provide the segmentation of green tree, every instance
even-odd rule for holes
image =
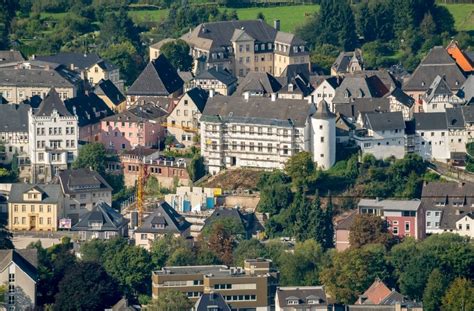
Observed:
[[[102,266],[96,263],[80,263],[69,267],[64,277],[59,283],[59,290],[55,297],[54,310],[101,310],[112,306],[120,299],[121,295],[119,291],[116,282],[107,274]]]
[[[102,240],[98,239],[93,239],[81,245],[80,250],[81,257],[80,257],[83,262],[91,262],[98,263],[102,264],[105,258],[105,253],[107,249],[107,243]]]
[[[101,56],[108,60],[109,60],[120,68],[120,72],[125,75],[126,83],[130,86],[133,82],[138,76],[143,65],[143,60],[139,54],[136,47],[134,45],[130,40],[124,39],[122,41],[105,46],[101,51]]]
[[[234,266],[244,266],[244,260],[247,259],[263,258],[266,257],[266,250],[263,244],[259,240],[254,239],[247,240],[241,241],[235,249],[233,254],[234,262]]]
[[[7,230],[6,226],[6,222],[2,220],[0,220],[0,249],[13,249],[14,247],[13,243],[12,242],[12,237],[13,237],[10,231]]]
[[[260,199],[257,208],[260,212],[273,214],[277,214],[284,208],[288,207],[292,200],[292,194],[290,184],[289,185],[290,180],[281,170],[276,170],[270,173],[263,173],[260,178],[257,187],[260,192]]]
[[[175,237],[171,234],[166,234],[159,239],[157,239],[153,242],[150,250],[153,266],[155,268],[161,268],[165,266],[168,260],[172,255],[175,250],[180,249],[186,248],[186,242],[184,238],[180,237]]]
[[[73,168],[77,169],[78,168],[90,168],[102,175],[104,175],[107,167],[107,152],[103,144],[99,143],[89,143],[80,148],[78,156],[73,164]]]
[[[193,66],[193,59],[190,53],[190,48],[188,44],[184,41],[180,39],[166,43],[161,47],[160,51],[170,62],[177,70],[184,71],[191,71]]]
[[[320,276],[320,280],[326,287],[331,296],[338,301],[346,304],[353,303],[359,295],[363,293],[377,277],[384,281],[389,280],[390,272],[388,267],[384,259],[386,254],[383,246],[379,245],[369,245],[362,248],[354,249],[350,249],[333,254],[332,261],[329,265],[322,270]]]
[[[435,268],[430,274],[423,295],[423,306],[424,310],[429,311],[435,311],[440,309],[442,297],[444,296],[445,291],[448,284],[448,280],[446,278],[438,268]]]
[[[184,248],[179,248],[173,251],[171,255],[168,259],[166,263],[167,266],[186,266],[195,264],[195,255],[192,251],[192,250],[186,247]]]
[[[426,13],[420,25],[420,31],[424,38],[427,39],[431,38],[435,33],[436,29],[436,25],[434,21],[433,17],[430,12]]]
[[[208,240],[209,249],[213,251],[224,264],[230,265],[233,261],[233,250],[235,241],[232,235],[227,231],[222,223],[216,221],[212,226]]]
[[[442,306],[441,310],[446,311],[474,310],[474,285],[472,281],[468,279],[459,277],[455,279],[449,286],[442,300]]]
[[[311,51],[310,57],[311,63],[315,65],[318,72],[321,72],[325,74],[329,74],[331,70],[331,67],[334,63],[340,51],[340,48],[331,44],[321,44]]]
[[[192,159],[187,169],[188,169],[188,173],[190,177],[190,178],[193,182],[198,180],[204,176],[205,176],[206,172],[205,170],[204,161],[203,157],[197,154],[192,158]]]
[[[145,308],[146,311],[176,311],[189,310],[193,305],[191,301],[187,297],[184,293],[174,290],[161,291],[157,298],[158,299],[153,300],[151,304],[147,305]]]
[[[311,237],[312,229],[314,229],[310,227],[312,223],[309,216],[311,211],[310,204],[307,200],[305,195],[300,191],[298,191],[292,204],[291,208],[295,210],[295,214],[296,218],[293,227],[293,236],[300,242],[305,240]]]
[[[378,244],[387,245],[391,237],[390,233],[388,231],[388,227],[386,221],[379,217],[369,214],[357,214],[355,218],[354,222],[350,228],[349,239],[351,247],[358,248],[368,244]]]
[[[7,286],[5,285],[0,285],[0,307],[5,301],[5,295],[7,292]]]
[[[285,171],[287,175],[291,177],[292,182],[295,189],[299,189],[301,188],[306,189],[309,187],[310,183],[314,181],[315,175],[315,165],[311,155],[311,153],[303,151],[296,154],[289,158],[285,165]]]

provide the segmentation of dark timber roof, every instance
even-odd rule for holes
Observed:
[[[38,116],[51,116],[51,115],[55,109],[60,116],[73,116],[67,109],[64,103],[60,98],[59,95],[53,87],[41,103],[39,107],[34,114]]]

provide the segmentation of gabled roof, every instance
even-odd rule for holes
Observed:
[[[238,122],[254,124],[263,124],[285,126],[291,127],[293,126],[304,127],[309,116],[315,109],[314,105],[309,105],[306,100],[283,99],[277,98],[273,101],[267,97],[251,97],[247,100],[239,96],[215,96],[209,99],[202,114],[201,121],[218,122]]]
[[[365,207],[380,208],[384,210],[391,211],[417,211],[421,205],[421,201],[416,199],[412,200],[397,200],[387,199],[383,200],[375,199],[361,199],[358,204],[358,208]]]
[[[391,290],[379,279],[377,278],[371,285],[361,296],[364,300],[361,304],[373,304],[377,305],[381,303],[385,298],[391,294]]]
[[[443,47],[438,46],[431,49],[427,56],[422,60],[420,64],[402,88],[405,91],[427,91],[430,86],[438,75],[442,75],[451,90],[455,90],[459,89],[466,79],[464,75],[455,62]]]
[[[432,113],[414,113],[415,126],[416,130],[422,130],[420,131],[429,130],[445,130],[448,128],[447,125],[446,114],[443,112],[436,112]]]
[[[248,224],[247,220],[243,214],[241,213],[239,209],[233,208],[217,207],[213,212],[204,222],[204,226],[203,228],[209,225],[210,225],[217,220],[229,218],[236,220],[238,223],[242,224],[243,228],[247,230],[248,228]]]
[[[16,203],[26,203],[23,198],[23,194],[29,191],[33,187],[38,187],[39,191],[44,193],[41,202],[48,204],[48,203],[55,204],[59,203],[62,195],[62,191],[60,185],[56,184],[38,184],[33,186],[30,184],[18,183],[14,183],[11,188],[9,198],[9,202]]]
[[[459,67],[466,73],[474,71],[474,64],[471,60],[459,47],[457,42],[453,40],[449,44],[446,49],[450,56],[455,59],[456,62]]]
[[[105,180],[100,174],[90,169],[84,168],[79,169],[73,169],[65,170],[61,171],[58,175],[59,181],[64,193],[68,194],[72,194],[84,192],[97,191],[112,191],[112,188]]]
[[[89,93],[89,95],[81,95],[64,101],[65,106],[71,115],[75,115],[78,120],[78,126],[81,127],[92,124],[94,124],[107,117],[113,115],[113,111],[107,106],[103,100],[93,93]]]
[[[303,286],[299,287],[278,287],[276,291],[276,295],[278,299],[279,306],[277,307],[282,308],[292,307],[299,308],[305,307],[324,306],[328,304],[328,303],[324,287],[322,286]],[[296,300],[300,303],[297,305],[293,305],[288,302],[291,300]],[[312,304],[308,303],[312,300],[317,302],[317,304]]]
[[[105,80],[101,79],[97,85],[94,88],[93,92],[98,95],[103,95],[107,97],[112,103],[113,104],[117,106],[124,102],[126,99],[125,97],[115,85],[109,80]]]
[[[28,113],[30,109],[30,105],[24,104],[0,104],[0,132],[11,132],[9,133],[18,132],[28,132]]]
[[[346,217],[337,222],[336,226],[336,230],[349,230],[352,226],[355,220],[356,214],[357,216],[357,212],[356,210],[352,210]]]
[[[202,112],[203,111],[208,99],[209,95],[209,94],[206,90],[199,88],[193,88],[187,92],[188,95],[192,100],[200,112]]]
[[[429,102],[435,97],[438,96],[449,96],[453,95],[453,93],[449,87],[447,83],[441,76],[437,75],[430,86],[425,94],[426,101]]]
[[[379,78],[375,75],[370,77],[363,75],[346,75],[344,79],[341,84],[337,88],[333,99],[333,103],[348,103],[357,98],[378,98],[382,97],[387,94],[389,90]]]
[[[1,50],[0,53],[0,63],[19,62],[24,61],[25,59],[21,53],[20,51],[10,50]]]
[[[177,71],[162,53],[158,58],[149,62],[145,68],[127,91],[127,95],[150,96],[168,96],[183,87],[184,83],[178,74]]]
[[[465,124],[464,120],[463,111],[460,106],[457,108],[446,108],[446,115],[447,125],[449,129],[463,129],[465,128]]]
[[[129,221],[122,216],[122,215],[112,208],[106,203],[102,201],[98,201],[92,210],[86,213],[80,218],[79,222],[72,227],[70,231],[118,231],[122,228],[127,225]],[[100,226],[91,226],[92,223],[96,224],[100,222]]]
[[[341,52],[338,56],[332,67],[336,72],[341,73],[347,73],[349,70],[349,64],[350,64],[352,60],[356,61],[362,65],[363,60],[362,57],[360,50],[355,49],[357,50],[349,52]]]
[[[239,84],[234,96],[242,96],[246,92],[254,92],[258,93],[267,94],[277,93],[282,87],[282,86],[276,78],[270,74],[265,72],[258,72],[250,71],[246,76]]]
[[[389,99],[385,98],[357,98],[352,101],[354,102],[347,103],[335,104],[335,111],[340,114],[346,117],[350,117],[354,118],[359,116],[359,114],[364,113],[378,112],[379,113],[386,112],[390,112],[390,104]]]
[[[456,95],[461,98],[467,103],[465,104],[474,104],[474,75],[470,75],[464,83]]]
[[[54,110],[56,110],[60,116],[73,116],[67,109],[64,103],[60,98],[59,95],[53,87],[41,103],[39,107],[34,113],[37,116],[51,116]]]
[[[181,233],[192,225],[188,222],[166,202],[162,201],[162,202],[156,204],[150,208],[153,212],[144,219],[143,223],[140,227],[135,230],[136,233]]]
[[[210,69],[203,71],[195,77],[195,80],[217,80],[222,83],[228,86],[237,82],[237,78],[230,73],[227,69],[221,69],[214,67],[210,68]]]
[[[403,117],[402,111],[395,111],[397,112],[373,113],[368,113],[365,115],[366,119],[366,127],[374,131],[395,130],[405,129],[405,123]]]
[[[164,109],[152,103],[149,104],[135,105],[130,109],[114,115],[104,118],[103,121],[121,122],[125,121],[126,122],[139,122],[145,120],[152,120],[156,121],[166,117],[169,114]]]
[[[111,70],[116,68],[115,66],[102,59],[98,54],[92,53],[88,54],[84,53],[66,52],[63,52],[52,55],[46,56],[35,56],[35,60],[45,61],[64,65],[71,69],[71,65],[81,70],[87,69],[91,67],[96,64],[100,65],[102,69],[106,69]]]
[[[224,299],[220,293],[216,293],[213,292],[209,293],[203,293],[195,304],[193,310],[194,311],[207,311],[211,310],[222,311],[231,311],[231,309],[226,303]]]
[[[415,100],[404,92],[401,88],[396,87],[390,92],[385,95],[387,97],[393,97],[396,101],[405,106],[409,108],[413,107],[414,103],[415,105]]]
[[[38,264],[37,251],[36,249],[15,249],[11,250],[0,250],[0,273],[4,272],[7,267],[13,262],[23,271],[36,283],[38,275],[37,274],[37,268]]]

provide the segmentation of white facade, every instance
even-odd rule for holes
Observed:
[[[336,92],[336,89],[326,80],[324,80],[321,84],[317,86],[315,90],[311,93],[312,101],[316,103],[320,102],[321,100],[325,100],[327,103],[331,112],[335,113],[335,108],[332,102]]]
[[[324,118],[326,119],[311,117],[311,140],[312,150],[313,159],[316,163],[318,167],[324,169],[328,169],[333,166],[336,160],[336,127],[335,123],[336,119],[334,115],[329,118]]]
[[[472,214],[468,214],[463,217],[456,222],[456,231],[459,235],[466,236],[472,238],[474,238],[474,219]]]
[[[439,95],[441,96],[436,96],[429,100],[427,98],[423,98],[422,102],[423,112],[427,113],[438,112],[445,112],[447,108],[452,108],[459,107],[463,102],[461,99],[454,95],[450,96],[443,96]]]
[[[0,142],[5,148],[5,158],[0,160],[2,162],[10,163],[15,153],[19,156],[23,156],[28,155],[29,150],[28,135],[28,131],[20,132],[0,132]],[[1,131],[1,125],[0,128]]]
[[[29,149],[31,165],[32,179],[32,183],[43,182],[49,182],[56,174],[61,169],[67,169],[77,157],[78,153],[78,142],[79,134],[78,121],[76,116],[68,115],[60,115],[55,108],[50,115],[35,115],[32,108],[28,114],[29,124]]]
[[[415,141],[417,153],[424,159],[429,160],[436,160],[444,162],[450,158],[449,140],[448,135],[448,130],[417,130],[416,132]]]
[[[361,149],[362,153],[367,153],[372,154],[375,158],[380,159],[385,159],[393,156],[398,159],[404,158],[405,152],[405,136],[404,131],[405,130],[401,129],[397,132],[393,131],[385,131],[385,133],[379,132],[372,132],[371,134],[369,130],[369,136],[353,136],[357,144]]]

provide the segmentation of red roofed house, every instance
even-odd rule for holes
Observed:
[[[456,62],[457,64],[461,69],[463,71],[468,74],[469,73],[474,72],[474,65],[469,58],[459,47],[457,42],[453,40],[449,44],[446,49],[447,51]]]

